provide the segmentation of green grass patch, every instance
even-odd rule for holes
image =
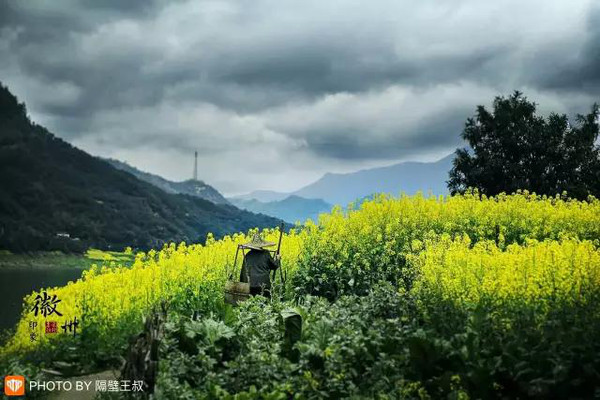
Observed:
[[[45,268],[68,267],[82,269],[87,269],[94,265],[107,265],[112,263],[127,267],[132,265],[135,257],[131,252],[124,252],[104,251],[96,249],[89,249],[84,255],[76,254],[66,254],[58,251],[48,252],[39,252],[27,254],[15,254],[4,250],[0,251],[0,268]]]

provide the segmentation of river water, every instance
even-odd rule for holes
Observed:
[[[81,277],[84,268],[62,267],[34,268],[16,268],[4,267],[0,269],[0,330],[14,327],[18,321],[23,310],[23,298],[34,290],[37,291],[42,288],[61,286],[65,285],[70,281],[74,281]]]

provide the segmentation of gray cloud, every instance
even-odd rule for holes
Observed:
[[[600,94],[600,6],[596,5],[590,12],[587,24],[588,29],[582,43],[579,44],[579,48],[572,49],[572,52],[565,48],[562,53],[554,52],[549,52],[541,55],[539,62],[549,64],[553,63],[558,67],[539,75],[537,81],[541,87],[550,89],[571,91],[588,93],[597,96]]]
[[[262,188],[291,190],[327,172],[340,172],[407,159],[431,159],[460,145],[459,134],[465,119],[473,113],[477,104],[489,104],[494,96],[521,89],[545,111],[584,112],[598,97],[600,86],[600,9],[589,0],[542,1],[503,0],[491,3],[474,0],[432,1],[379,1],[367,4],[357,0],[334,2],[310,1],[294,6],[273,0],[252,2],[202,1],[159,1],[57,2],[9,0],[0,4],[0,59],[0,79],[28,104],[32,117],[59,135],[95,154],[122,158],[136,166],[176,179],[187,178],[190,168],[180,161],[199,149],[204,179],[230,193]]]

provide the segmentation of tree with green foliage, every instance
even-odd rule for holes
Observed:
[[[502,192],[511,193],[521,189],[543,195],[556,195],[566,191],[568,196],[584,200],[590,195],[600,197],[600,148],[598,144],[600,108],[594,103],[590,114],[577,116],[575,124],[571,125],[567,116],[554,113],[545,118],[536,114],[536,104],[530,101],[521,93],[516,91],[510,97],[495,97],[492,113],[483,106],[478,106],[475,116],[467,120],[461,137],[468,142],[470,148],[457,149],[448,184],[451,193],[463,193],[469,188],[475,188],[487,195],[495,195]]]

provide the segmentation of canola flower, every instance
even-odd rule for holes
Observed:
[[[373,285],[381,280],[393,282],[404,281],[404,285],[409,286],[415,277],[407,262],[407,257],[421,252],[424,240],[435,240],[445,233],[451,237],[467,235],[473,243],[492,239],[502,251],[512,244],[523,244],[528,240],[555,240],[571,238],[592,241],[600,239],[600,201],[596,199],[584,202],[556,197],[537,196],[527,192],[489,197],[472,192],[464,195],[448,197],[401,196],[397,198],[385,195],[376,196],[356,209],[351,208],[347,211],[337,208],[330,214],[322,216],[317,227],[312,227],[302,250],[295,282],[299,294],[318,294],[333,299],[344,294],[367,294]]]
[[[370,283],[383,279],[394,282],[400,279],[415,262],[419,271],[417,286],[436,283],[447,296],[474,302],[481,291],[497,296],[509,296],[525,289],[531,298],[547,296],[557,293],[575,293],[586,285],[597,285],[598,243],[600,236],[600,200],[592,199],[588,202],[542,197],[524,192],[519,194],[488,197],[473,193],[449,197],[401,196],[397,198],[381,195],[345,210],[338,207],[329,214],[322,214],[317,223],[309,221],[298,230],[293,230],[283,238],[282,263],[292,281],[308,292],[319,294],[322,287],[361,294],[368,290]],[[144,316],[163,300],[189,311],[200,305],[221,302],[223,288],[238,244],[249,240],[254,231],[215,240],[210,235],[205,244],[170,244],[161,250],[138,253],[131,268],[114,265],[92,268],[79,280],[62,287],[45,289],[61,299],[59,323],[78,316],[82,321],[82,333],[91,344],[111,346],[113,342],[139,331]],[[63,336],[38,334],[38,341],[30,341],[31,322],[37,322],[37,329],[43,330],[45,317],[32,318],[30,311],[33,300],[40,291],[25,298],[23,313],[14,335],[0,351],[1,356],[19,356],[48,345]],[[267,240],[278,241],[278,229],[270,229],[262,232]],[[451,239],[469,237],[468,242]],[[555,267],[558,272],[548,275]],[[532,240],[541,242],[532,246]]]
[[[522,246],[514,244],[508,246],[504,252],[493,242],[483,241],[473,245],[467,236],[453,240],[446,234],[442,239],[427,246],[427,249],[417,256],[413,264],[419,271],[420,278],[416,284],[415,291],[428,291],[437,293],[444,298],[458,303],[475,305],[483,297],[501,300],[516,300],[522,303],[541,302],[551,303],[558,302],[574,305],[583,303],[600,289],[600,252],[591,241],[568,240],[539,242],[532,240]]]
[[[69,282],[66,286],[45,289],[50,295],[55,295],[61,300],[57,308],[63,315],[59,317],[55,315],[46,318],[40,314],[36,317],[30,312],[35,296],[41,292],[35,292],[26,298],[22,317],[16,328],[15,335],[1,351],[4,355],[25,353],[64,336],[44,334],[45,322],[54,318],[61,324],[76,317],[83,322],[81,333],[86,335],[86,330],[93,330],[93,336],[87,331],[87,339],[94,341],[109,340],[120,331],[140,328],[143,317],[156,305],[165,300],[171,302],[185,301],[192,307],[194,301],[218,301],[217,296],[222,296],[222,289],[232,265],[237,245],[249,241],[254,231],[247,234],[236,234],[217,241],[209,235],[205,245],[170,244],[159,251],[151,250],[146,253],[138,253],[132,267],[94,267],[84,273],[81,279],[75,282]],[[283,268],[290,268],[298,253],[302,234],[292,230],[284,238],[282,260]],[[269,229],[262,232],[267,240],[278,241],[278,229]],[[30,341],[31,322],[36,322],[37,341]],[[122,332],[129,335],[135,332]]]

